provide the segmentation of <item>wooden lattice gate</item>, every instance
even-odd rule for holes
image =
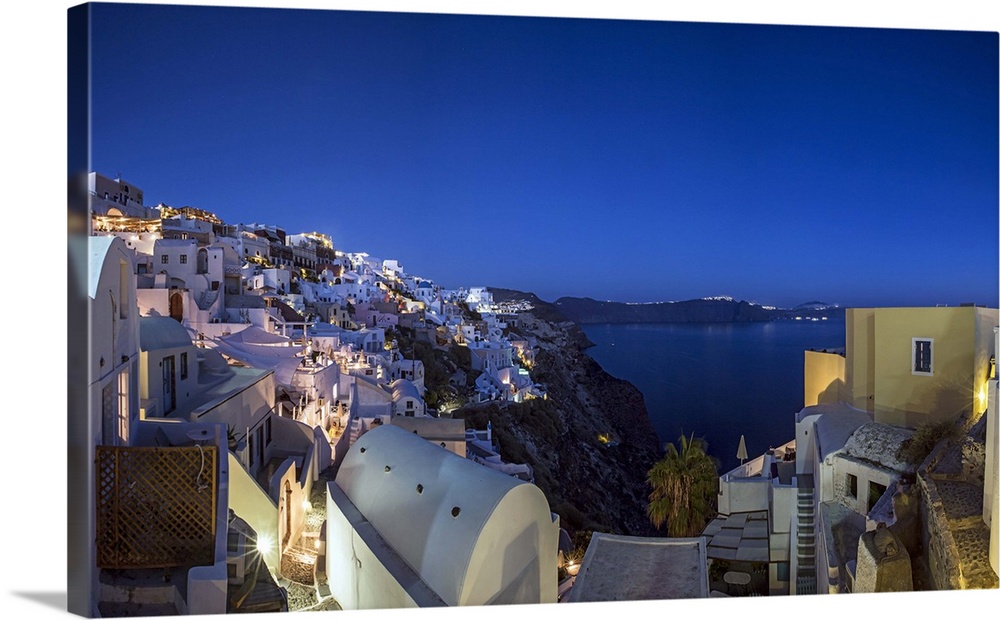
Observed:
[[[216,526],[217,476],[217,452],[214,446],[203,447],[150,448],[132,447],[118,448],[97,446],[97,567],[127,569],[204,565],[213,564]]]

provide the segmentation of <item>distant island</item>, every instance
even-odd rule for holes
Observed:
[[[563,297],[550,304],[563,316],[577,324],[678,323],[725,323],[764,322],[778,320],[844,320],[844,307],[819,301],[810,301],[788,309],[766,306],[725,297],[717,297],[680,301],[633,303],[594,300],[590,298]],[[535,304],[544,303],[533,294],[490,287],[497,301],[528,300]]]

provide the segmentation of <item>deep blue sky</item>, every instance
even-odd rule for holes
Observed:
[[[998,304],[998,44],[997,33],[661,22],[104,4],[93,10],[93,170],[137,184],[148,202],[209,209],[228,222],[281,224],[289,233],[316,230],[332,235],[337,248],[400,260],[409,272],[434,279],[446,287],[486,285],[531,290],[546,300],[568,295],[627,301],[659,301],[721,294],[785,307],[813,299],[855,305]]]

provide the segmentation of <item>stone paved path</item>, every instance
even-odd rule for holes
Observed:
[[[331,596],[321,594],[330,591],[326,588],[325,571],[320,567],[318,580],[314,578],[317,574],[315,570],[318,552],[316,543],[319,539],[320,531],[326,519],[326,493],[327,483],[333,480],[335,473],[328,470],[321,473],[319,479],[314,484],[310,500],[313,508],[307,516],[303,532],[298,539],[282,557],[282,573],[284,577],[282,581],[288,592],[288,601],[289,611],[318,611],[341,610],[340,604]]]
[[[967,463],[963,453],[963,443],[970,443],[972,439],[964,438],[957,441],[952,441],[927,470],[941,499],[941,506],[950,531],[954,546],[951,551],[957,556],[961,588],[996,589],[1000,584],[989,563],[990,532],[982,518],[983,488],[981,462]],[[982,423],[972,430],[970,435],[981,434]]]

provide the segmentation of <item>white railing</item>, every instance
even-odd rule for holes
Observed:
[[[764,464],[764,454],[752,460],[744,463],[723,475],[721,479],[727,482],[735,480],[762,476]]]

